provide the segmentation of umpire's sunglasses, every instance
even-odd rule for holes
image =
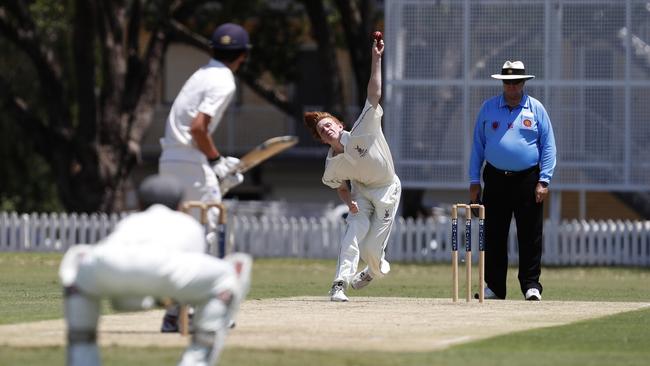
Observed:
[[[511,80],[502,80],[503,84],[510,85],[516,85],[521,83],[524,82],[524,79],[515,79]]]

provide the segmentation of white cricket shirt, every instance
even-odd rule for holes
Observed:
[[[162,205],[156,204],[141,212],[131,214],[118,223],[112,233],[96,245],[96,251],[119,251],[121,247],[128,247],[137,248],[145,252],[189,252],[204,253],[206,248],[204,229],[194,218],[184,213],[172,210]]]
[[[222,63],[212,58],[209,63],[198,70],[187,80],[176,98],[173,104],[166,122],[165,134],[161,141],[163,152],[160,160],[168,160],[202,162],[207,159],[204,155],[194,144],[190,131],[192,121],[199,112],[206,114],[212,117],[207,129],[211,135],[216,129],[236,90],[235,78],[231,70]]]
[[[129,215],[119,223],[111,234],[95,246],[88,247],[83,255],[78,256],[78,273],[74,277],[74,281],[85,293],[96,296],[121,297],[137,296],[172,297],[181,296],[186,299],[202,299],[210,294],[205,292],[214,287],[222,276],[228,273],[226,263],[210,257],[204,253],[206,245],[203,227],[192,217],[179,211],[175,211],[161,205],[153,205],[145,211]]]
[[[338,188],[344,180],[350,180],[370,188],[386,186],[393,183],[395,174],[392,156],[387,142],[381,128],[381,119],[384,111],[379,104],[375,109],[367,99],[361,114],[353,126],[350,132],[343,131],[340,141],[344,146],[344,152],[333,157],[333,149],[330,148],[326,161],[325,171],[322,179],[323,183],[332,188]]]

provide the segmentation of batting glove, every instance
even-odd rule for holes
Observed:
[[[222,157],[213,164],[212,168],[215,173],[217,177],[220,181],[224,179],[233,171],[240,161],[238,158],[232,157]]]
[[[240,184],[244,181],[244,176],[240,173],[234,173],[236,174],[231,174],[220,180],[220,188],[222,196],[226,194],[229,190]]]

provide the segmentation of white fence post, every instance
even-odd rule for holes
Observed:
[[[641,248],[640,253],[640,261],[639,266],[650,266],[650,220],[645,222],[637,222],[637,229],[641,238],[640,241]]]

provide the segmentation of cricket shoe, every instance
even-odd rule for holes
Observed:
[[[367,286],[373,279],[373,278],[369,273],[368,267],[362,271],[356,274],[352,280],[351,285],[352,288],[356,290],[362,289],[362,288]]]
[[[530,288],[526,291],[525,296],[525,300],[530,301],[541,301],[541,295],[538,289],[536,288]]]
[[[163,320],[161,327],[161,333],[180,333],[179,322],[179,317],[176,315],[165,314]],[[193,333],[192,323],[193,315],[191,312],[188,316],[189,333]]]
[[[334,282],[330,291],[330,296],[331,301],[336,302],[346,302],[350,299],[345,295],[344,290],[344,285],[343,281],[337,281],[339,282]]]
[[[500,299],[489,287],[485,286],[484,291],[484,299],[489,300],[496,300]],[[475,293],[474,295],[474,299],[479,299],[479,293]]]
[[[178,333],[179,331],[178,320],[178,316],[176,315],[165,314],[163,320],[163,322],[161,328],[161,332],[164,333]]]

